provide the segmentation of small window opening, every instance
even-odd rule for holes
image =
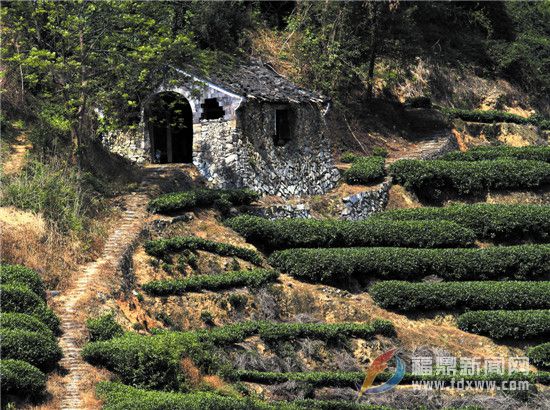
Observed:
[[[201,120],[209,120],[218,119],[223,117],[225,113],[223,109],[219,104],[216,98],[207,98],[201,106],[202,110]]]
[[[289,109],[276,109],[275,114],[275,132],[274,141],[276,146],[282,146],[286,144],[291,138],[290,132],[289,113]]]

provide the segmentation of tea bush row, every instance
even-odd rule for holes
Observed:
[[[217,242],[196,237],[189,236],[187,237],[174,237],[166,239],[151,240],[145,243],[145,250],[148,254],[159,258],[163,258],[174,252],[180,252],[184,250],[189,250],[193,251],[200,250],[217,254],[221,256],[230,256],[237,257],[258,265],[262,265],[262,259],[259,253],[251,249],[236,246],[230,244]]]
[[[19,329],[6,329],[2,328],[0,331],[0,336],[2,343],[2,358],[20,360],[27,362],[32,365],[45,372],[53,370],[62,356],[61,350],[57,343],[56,339],[50,335]]]
[[[3,358],[0,362],[0,369],[1,389],[2,395],[22,395],[33,398],[38,396],[46,389],[46,377],[44,373],[34,366],[24,361],[20,360],[7,359]]]
[[[448,115],[455,118],[459,118],[465,121],[488,123],[505,122],[510,123],[535,125],[543,129],[550,129],[550,120],[538,115],[534,115],[528,118],[506,112],[495,110],[471,110],[451,108],[442,110]]]
[[[370,157],[359,157],[354,160],[350,168],[343,173],[343,179],[349,184],[368,184],[379,180],[384,177],[386,173],[384,168],[385,160],[383,157],[374,156]]]
[[[469,282],[427,282],[415,283],[400,281],[383,281],[373,284],[369,289],[369,293],[377,304],[386,309],[401,311],[430,310],[447,310],[462,309],[471,310],[480,309],[489,310],[546,309],[550,308],[550,282],[487,281]]]
[[[226,220],[225,224],[255,245],[264,249],[271,250],[301,247],[339,247],[372,246],[427,247],[459,247],[471,245],[475,239],[475,235],[471,230],[448,221],[393,221],[383,220],[347,221],[330,219],[326,220],[306,219],[288,219],[270,220],[256,216],[242,215],[237,217]]]
[[[458,325],[460,329],[470,332],[491,337],[495,339],[531,339],[546,338],[550,337],[550,310],[528,310],[514,311],[499,310],[495,311],[477,311],[467,312],[459,316],[458,321]]]
[[[550,342],[547,342],[533,347],[528,350],[528,356],[532,364],[538,367],[545,368],[550,368]]]
[[[481,161],[409,160],[398,160],[390,166],[390,172],[395,183],[400,184],[411,190],[424,194],[440,191],[454,191],[459,194],[474,194],[493,189],[526,189],[540,187],[550,182],[550,164],[542,161],[517,160],[513,159],[501,159]]]
[[[377,219],[388,220],[447,220],[455,222],[474,231],[476,236],[481,239],[504,240],[528,239],[534,241],[545,241],[550,237],[550,206],[529,205],[487,204],[474,204],[470,205],[454,205],[446,207],[429,207],[393,210],[377,213],[373,217]]]
[[[490,160],[508,158],[523,160],[530,160],[550,162],[550,146],[528,146],[522,147],[500,146],[482,146],[480,147],[473,147],[466,151],[454,151],[446,154],[440,159],[452,161],[471,161]]]
[[[44,323],[35,316],[27,314],[21,313],[8,312],[0,313],[0,328],[9,329],[25,330],[53,336],[51,329],[47,327]]]
[[[89,337],[91,341],[109,340],[115,337],[119,337],[123,335],[123,330],[121,326],[115,320],[113,313],[107,313],[100,316],[93,318],[89,318],[86,323],[87,328],[89,333]]]
[[[38,273],[31,269],[21,265],[12,265],[2,264],[0,267],[0,284],[13,284],[26,286],[43,299],[45,298],[45,291],[43,282]]]
[[[485,280],[509,278],[519,280],[547,278],[550,271],[550,247],[546,245],[520,245],[504,247],[499,246],[480,249],[424,249],[402,248],[331,248],[309,249],[289,249],[273,253],[269,260],[271,265],[297,278],[315,283],[348,284],[352,279],[361,281],[372,278],[418,280],[430,275],[436,275],[448,281]]]
[[[156,213],[170,213],[178,211],[187,211],[195,208],[217,206],[224,208],[233,205],[238,206],[243,205],[247,205],[259,199],[260,195],[252,190],[246,189],[214,189],[198,188],[186,191],[164,194],[150,201],[148,205],[148,211]]]
[[[259,287],[267,283],[275,281],[279,276],[278,272],[271,270],[250,270],[246,271],[238,271],[216,274],[194,275],[183,279],[163,280],[158,280],[147,283],[143,285],[143,290],[153,296],[162,296],[181,295],[187,292],[197,292],[203,290],[208,290],[213,291],[245,286],[252,287]]]

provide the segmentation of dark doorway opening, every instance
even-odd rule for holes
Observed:
[[[149,104],[147,122],[151,144],[151,150],[153,162],[158,163],[192,163],[193,131],[193,115],[189,102],[185,97],[173,92],[165,92],[157,95]]]

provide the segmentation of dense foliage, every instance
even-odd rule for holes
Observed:
[[[40,333],[44,335],[53,335],[51,330],[40,320],[35,316],[30,315],[22,313],[6,312],[2,312],[0,315],[0,328],[9,329],[14,329],[25,330]]]
[[[528,239],[532,241],[546,241],[550,235],[550,206],[525,205],[487,204],[474,204],[470,205],[454,205],[446,207],[426,207],[410,209],[391,210],[375,214],[374,218],[388,220],[449,220],[473,230],[479,239],[508,240]]]
[[[231,256],[240,258],[258,265],[262,265],[262,259],[259,253],[251,249],[240,247],[234,245],[212,241],[201,238],[188,236],[190,237],[174,237],[166,239],[151,240],[145,243],[145,251],[150,255],[160,258],[164,258],[171,253],[178,252],[185,250],[201,250],[217,254],[221,256]]]
[[[92,341],[108,340],[114,337],[118,337],[123,335],[123,330],[121,326],[116,322],[113,313],[109,313],[93,318],[87,320],[86,324],[89,334],[91,342]]]
[[[506,112],[493,110],[475,110],[453,109],[445,109],[444,111],[449,115],[466,121],[487,123],[504,122],[522,124],[530,124],[535,125],[543,129],[550,129],[550,119],[545,119],[539,116],[533,116],[528,118]],[[536,159],[534,158],[522,158],[525,159]]]
[[[408,312],[419,310],[441,310],[468,309],[472,310],[479,309],[491,310],[496,309],[550,309],[550,282],[487,281],[467,282],[427,282],[413,283],[401,281],[382,281],[374,284],[369,288],[369,292],[377,304],[386,309]]]
[[[248,205],[259,198],[260,195],[248,189],[230,189],[226,190],[197,188],[186,191],[164,194],[150,201],[148,207],[149,211],[157,213],[171,213],[171,212],[192,210],[198,207],[206,207],[217,206],[223,208],[227,205],[231,206]]]
[[[2,310],[5,312],[23,313],[35,316],[47,325],[53,332],[58,333],[59,331],[59,320],[52,310],[46,306],[45,301],[25,286],[15,285],[0,285],[0,294],[2,302]]]
[[[444,155],[441,159],[446,160],[474,161],[499,159],[506,158],[511,158],[523,160],[532,160],[550,162],[550,147],[546,146],[528,146],[522,147],[500,146],[481,146],[479,147],[473,147],[466,151],[453,151]]]
[[[45,299],[45,290],[41,277],[33,270],[21,265],[12,265],[2,264],[0,267],[0,282],[3,284],[14,284],[25,285],[37,295]]]
[[[45,390],[46,384],[46,376],[36,367],[22,360],[4,359],[0,360],[0,369],[1,389],[2,395],[24,395],[33,398],[40,395]]]
[[[20,360],[25,361],[43,371],[50,371],[55,367],[62,356],[61,350],[57,343],[56,339],[50,335],[24,330],[0,329],[0,335],[2,343],[2,358]]]
[[[252,287],[259,287],[267,283],[275,281],[279,276],[278,272],[271,270],[248,270],[244,271],[238,271],[216,274],[194,275],[183,279],[163,280],[158,280],[147,283],[143,285],[143,290],[153,296],[162,296],[181,295],[187,292],[195,292],[203,290],[208,290],[213,291],[245,286]]]
[[[497,339],[519,339],[548,338],[550,335],[550,310],[530,310],[514,311],[498,310],[496,311],[477,311],[467,312],[459,316],[458,321],[458,326],[463,330],[491,337]]]
[[[528,350],[528,356],[532,364],[538,367],[545,368],[550,368],[550,341],[533,347]]]
[[[257,246],[269,250],[303,247],[323,247],[384,246],[435,247],[448,247],[467,246],[473,243],[475,237],[472,231],[449,221],[378,221],[370,219],[363,221],[326,220],[308,219],[288,219],[270,220],[256,216],[242,215],[237,217],[226,220],[225,224]]]
[[[459,194],[471,194],[480,193],[492,189],[526,189],[540,187],[550,182],[550,163],[539,161],[508,159],[504,158],[488,161],[455,161],[433,160],[398,160],[390,166],[390,172],[395,182],[422,194],[436,194],[441,191],[453,191]]]
[[[350,168],[343,173],[343,179],[350,184],[367,184],[379,181],[379,180],[385,176],[385,158],[377,156],[373,156],[371,157],[359,157],[354,160]]]
[[[374,278],[418,280],[430,275],[436,275],[446,280],[481,280],[511,278],[521,280],[528,279],[545,278],[550,270],[550,248],[543,245],[522,245],[506,247],[493,247],[482,249],[424,249],[402,248],[345,248],[323,249],[293,249],[275,252],[270,258],[270,263],[281,270],[301,279],[317,283],[347,284],[351,279],[362,281],[368,278]]]

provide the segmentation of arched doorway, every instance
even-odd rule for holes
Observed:
[[[163,92],[156,95],[148,105],[147,114],[147,124],[151,146],[151,154],[154,163],[192,163],[193,131],[193,114],[188,100],[180,94],[173,92]]]

